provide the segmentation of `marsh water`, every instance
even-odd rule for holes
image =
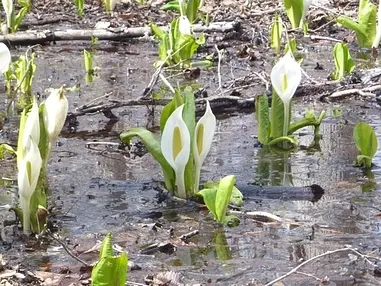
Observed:
[[[262,224],[242,214],[239,227],[223,228],[215,224],[207,209],[193,202],[185,202],[161,194],[158,189],[161,179],[160,168],[148,153],[140,156],[129,150],[119,150],[113,145],[88,144],[95,141],[119,143],[119,133],[130,128],[142,126],[156,131],[161,107],[149,108],[142,106],[123,107],[112,111],[119,119],[112,123],[101,113],[77,117],[78,125],[64,128],[49,164],[48,178],[51,194],[51,220],[57,227],[57,233],[88,263],[97,261],[97,252],[80,254],[95,245],[108,231],[113,233],[115,243],[127,249],[130,260],[140,266],[141,270],[130,271],[127,280],[142,283],[145,275],[167,270],[180,272],[186,284],[254,285],[267,282],[287,272],[299,262],[328,251],[350,245],[364,252],[378,254],[381,243],[379,226],[381,199],[381,155],[377,152],[371,173],[352,166],[357,154],[352,138],[353,128],[358,121],[367,121],[374,127],[377,135],[381,135],[381,123],[378,106],[371,102],[350,100],[337,103],[321,103],[311,94],[312,99],[298,98],[294,101],[293,118],[300,118],[308,107],[318,111],[327,110],[327,117],[321,127],[321,140],[314,143],[313,131],[308,128],[299,131],[299,150],[288,154],[269,152],[258,146],[256,137],[257,127],[254,114],[239,112],[219,115],[216,134],[202,172],[202,181],[216,180],[231,173],[241,185],[259,184],[265,186],[307,186],[318,184],[326,191],[319,201],[290,199],[248,198],[240,211],[266,211],[277,215],[285,221],[281,224]],[[154,70],[152,64],[157,59],[155,46],[151,43],[101,43],[93,61],[100,69],[99,74],[90,85],[85,82],[82,46],[59,45],[38,50],[36,60],[37,70],[33,86],[34,93],[46,94],[45,89],[62,85],[80,87],[68,95],[71,111],[109,93],[106,101],[138,98],[150,80]],[[31,248],[16,234],[13,225],[2,227],[2,253],[7,260],[15,263],[19,262],[33,270],[49,271],[62,273],[62,269],[78,272],[79,264],[56,243],[52,241]],[[381,283],[362,260],[352,261],[346,252],[326,257],[303,268],[303,271],[321,278],[328,276],[332,285],[376,285]],[[334,64],[323,60],[327,58],[324,48],[321,53],[305,54],[306,71],[315,78],[325,78]],[[236,58],[222,66],[222,80],[227,82],[260,68]],[[182,84],[203,83],[211,96],[218,87],[216,68],[202,71],[200,78],[193,81],[178,79]],[[17,136],[18,116],[11,113],[0,133],[0,142],[15,144]],[[0,193],[1,204],[13,204],[17,185],[3,178]],[[319,283],[306,276],[294,275],[284,280],[284,285],[312,285]],[[0,175],[4,178],[16,179],[15,161],[1,162]],[[259,84],[241,92],[243,96],[250,97],[264,91],[264,86]],[[170,244],[169,248],[146,252],[147,246],[155,243]],[[197,229],[200,233],[185,243],[178,237]],[[10,101],[2,89],[0,100],[2,113]],[[0,220],[9,221],[15,217],[12,213],[1,209]],[[325,71],[314,71],[316,60],[325,65]]]

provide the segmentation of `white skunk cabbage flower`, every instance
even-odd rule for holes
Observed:
[[[289,52],[280,59],[273,68],[271,74],[271,79],[272,85],[276,92],[279,96],[283,102],[284,106],[284,123],[283,136],[287,136],[288,129],[289,123],[289,108],[291,100],[297,88],[301,81],[301,70],[300,66],[296,61],[290,52]]]
[[[36,98],[34,96],[33,98],[33,102],[32,107],[29,112],[26,119],[24,129],[22,136],[22,144],[21,148],[24,148],[24,152],[30,149],[31,141],[30,139],[35,142],[38,147],[40,140],[40,134],[39,113],[39,109]]]
[[[44,120],[45,127],[47,134],[49,138],[49,142],[51,143],[57,138],[63,127],[65,122],[68,110],[68,100],[64,94],[64,90],[62,87],[59,89],[54,89],[46,100],[45,103],[43,120]]]
[[[195,128],[193,152],[195,164],[195,192],[198,192],[200,177],[201,167],[210,149],[214,135],[216,127],[216,118],[211,109],[209,101],[207,101],[206,109],[205,113],[199,120]]]
[[[11,21],[13,10],[14,5],[12,0],[2,0],[2,4],[5,12],[6,13],[7,23],[8,28],[11,27]]]
[[[9,70],[8,69],[8,68],[11,61],[11,56],[10,52],[8,48],[4,43],[0,43],[0,71],[3,73]]]
[[[38,147],[30,136],[30,148],[26,152],[25,156],[20,161],[18,173],[18,185],[20,201],[20,206],[23,213],[23,226],[24,232],[30,231],[30,217],[31,213],[30,208],[30,204],[31,198],[36,188],[42,165],[42,161]]]
[[[303,13],[300,21],[299,28],[302,29],[304,24],[304,20],[307,14],[309,8],[313,1],[314,0],[303,0]]]
[[[187,17],[185,16],[180,16],[179,19],[178,23],[179,27],[179,32],[184,35],[191,35],[191,25]]]
[[[179,28],[179,32],[184,35],[191,35],[191,24],[189,20],[185,14],[183,10],[184,6],[184,0],[179,0],[180,16],[178,22]]]
[[[378,10],[378,17],[377,22],[376,35],[373,42],[372,47],[373,48],[378,48],[379,45],[381,40],[381,0],[379,1]]]
[[[187,198],[186,193],[184,177],[185,168],[187,163],[189,159],[190,151],[190,136],[188,128],[183,120],[182,115],[184,104],[176,109],[168,118],[163,131],[161,142],[161,147],[162,153],[164,157],[175,172],[177,189],[177,194],[179,198],[185,199]]]

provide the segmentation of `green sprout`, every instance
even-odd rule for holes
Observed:
[[[347,28],[354,31],[356,34],[357,40],[359,47],[364,48],[370,48],[372,47],[377,48],[380,42],[381,36],[381,26],[377,27],[377,9],[375,5],[368,0],[360,0],[359,4],[358,19],[357,21],[350,18],[346,16],[341,16],[337,18],[337,22]],[[379,25],[381,24],[379,20]]]
[[[205,38],[202,33],[197,40],[193,34],[192,35],[190,25],[184,17],[181,17],[172,21],[168,32],[160,28],[154,24],[149,25],[155,37],[160,41],[159,46],[159,55],[160,61],[154,64],[158,66],[164,63],[165,65],[180,64],[184,66],[193,66],[192,59],[198,48],[205,43]],[[208,60],[204,65],[209,65],[211,64]]]
[[[3,9],[4,9],[6,16],[6,23],[8,28],[11,33],[15,33],[26,15],[31,10],[32,6],[30,0],[18,0],[18,4],[22,7],[16,15],[15,10],[15,6],[13,0],[2,0]]]
[[[376,135],[373,129],[369,124],[364,122],[360,122],[355,126],[353,134],[354,141],[357,148],[360,152],[360,155],[357,156],[355,164],[357,166],[363,166],[366,168],[371,168],[372,164],[372,160],[377,150],[378,146],[378,140]]]
[[[124,252],[119,256],[114,256],[111,233],[108,233],[104,239],[102,243],[100,251],[99,260],[92,270],[91,276],[92,282],[92,286],[119,285],[125,285],[126,283],[128,267],[128,257],[126,252]]]
[[[348,45],[343,43],[337,43],[334,48],[333,54],[335,63],[336,70],[334,74],[333,72],[331,75],[331,79],[340,81],[344,79],[344,76],[348,74],[352,74],[352,73],[355,68],[355,64],[350,54],[348,47]]]
[[[84,12],[84,0],[74,0],[74,4],[75,4],[77,10],[77,14],[79,17],[83,17],[84,13],[83,10]]]
[[[222,178],[217,186],[214,184],[206,184],[204,189],[197,194],[202,197],[208,209],[213,215],[215,220],[221,224],[236,225],[240,222],[236,216],[226,216],[227,208],[232,196],[235,180],[235,176],[231,175]]]
[[[307,29],[305,25],[304,24],[304,20],[310,6],[312,2],[312,0],[284,0],[284,2],[286,13],[291,23],[292,28],[295,29],[299,27],[300,29],[304,28],[303,29],[306,34]]]
[[[270,46],[278,53],[280,53],[281,49],[281,39],[283,30],[283,26],[282,21],[278,14],[275,14],[271,28],[271,42]]]

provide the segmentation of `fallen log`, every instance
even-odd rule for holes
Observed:
[[[100,29],[78,30],[70,29],[62,31],[58,30],[54,31],[49,30],[41,31],[35,31],[31,30],[27,31],[22,31],[5,35],[0,35],[0,42],[22,45],[37,44],[41,44],[58,41],[90,41],[92,37],[96,37],[100,40],[107,40],[120,41],[133,38],[137,38],[152,35],[151,28],[147,27],[119,27],[121,28],[109,29]],[[215,32],[225,32],[238,30],[240,26],[240,22],[214,22],[206,26],[204,25],[193,25],[193,31],[197,32],[204,32],[208,33]],[[161,28],[167,30],[168,26],[160,27]]]
[[[291,201],[299,200],[297,201],[307,200],[313,202],[317,202],[323,195],[325,191],[320,186],[315,184],[310,186],[297,187],[283,186],[263,186],[248,184],[237,185],[237,187],[243,194],[245,199],[250,200],[272,199],[283,200],[293,200]]]

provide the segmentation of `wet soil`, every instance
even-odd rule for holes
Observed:
[[[316,183],[326,191],[317,202],[301,196],[248,195],[240,214],[241,224],[235,228],[223,228],[216,225],[205,207],[196,203],[177,200],[162,190],[160,168],[150,155],[142,152],[138,144],[131,151],[110,144],[102,145],[93,142],[119,143],[118,135],[121,131],[142,126],[157,132],[161,106],[132,106],[117,108],[112,111],[118,120],[110,120],[101,113],[78,116],[75,124],[65,126],[49,163],[48,178],[51,192],[49,220],[55,232],[74,253],[89,263],[94,263],[99,255],[95,247],[108,231],[113,233],[115,244],[127,250],[131,262],[128,281],[143,283],[150,276],[167,271],[175,271],[181,274],[181,283],[189,285],[262,285],[287,272],[304,260],[348,245],[378,257],[381,241],[379,234],[381,165],[380,153],[376,154],[373,171],[367,172],[353,166],[357,152],[352,139],[353,126],[359,121],[367,121],[374,127],[377,135],[381,134],[379,107],[375,98],[349,97],[334,103],[319,100],[324,90],[309,88],[309,93],[301,92],[294,102],[293,118],[300,118],[306,109],[326,110],[328,115],[321,127],[322,139],[315,143],[312,130],[307,128],[299,131],[299,149],[289,154],[270,153],[256,143],[257,124],[253,113],[238,109],[218,116],[218,125],[212,148],[204,164],[202,181],[216,180],[232,173],[243,188],[253,185],[306,187]],[[69,93],[70,113],[96,99],[106,102],[136,99],[142,94],[154,72],[153,64],[157,59],[157,44],[151,40],[135,40],[123,42],[101,42],[95,48],[94,64],[100,68],[99,75],[90,85],[85,82],[82,49],[90,47],[90,42],[58,42],[36,50],[36,74],[32,91],[44,97],[46,87],[78,86],[79,90]],[[251,9],[237,1],[222,1],[211,6],[215,20],[235,20],[238,14],[243,23],[243,33],[210,35],[210,45],[200,51],[198,57],[215,52],[213,44],[226,45],[221,69],[222,89],[219,88],[217,67],[202,69],[199,77],[190,79],[180,73],[169,80],[174,83],[199,85],[204,88],[209,96],[237,95],[247,99],[266,91],[265,83],[253,72],[262,74],[267,81],[274,55],[267,47],[268,29],[272,13],[254,14],[278,7],[268,2],[254,3]],[[89,272],[66,252],[58,242],[51,239],[24,238],[15,224],[13,214],[0,209],[1,232],[0,251],[7,268],[27,269],[45,278],[45,285],[82,285],[88,283]],[[328,285],[380,285],[380,281],[372,268],[361,259],[338,253],[304,266],[303,271],[320,278],[329,277]],[[26,20],[33,22],[38,14],[46,18],[63,17],[60,23],[48,24],[48,28],[91,27],[105,13],[93,3],[87,6],[88,15],[83,21],[76,20],[74,6],[50,3],[35,2],[34,13]],[[303,68],[315,81],[324,82],[334,67],[331,57],[333,42],[323,40],[301,39],[299,52],[304,57]],[[112,20],[114,24],[142,25],[154,19],[158,23],[167,23],[172,15],[161,11],[152,2],[142,7],[133,2],[119,5]],[[1,205],[14,203],[17,190],[15,160],[1,161],[0,175],[1,179],[0,198]],[[6,120],[1,120],[0,142],[16,145],[18,118],[16,110],[9,113]],[[266,211],[278,215],[284,222],[279,224],[264,224],[243,213],[247,211]],[[281,285],[320,285],[313,278],[298,274],[286,278]],[[351,33],[331,25],[320,31],[320,36],[330,36],[351,38]],[[369,59],[355,58],[360,67],[377,67],[378,59],[371,58],[369,50],[365,52]],[[10,101],[1,87],[0,110],[4,113]],[[13,285],[35,285],[41,282],[12,279]],[[327,7],[336,11],[349,3],[340,2]],[[24,53],[27,47],[17,47],[11,52],[15,56]],[[180,237],[196,230],[198,234],[184,240]],[[154,95],[158,96],[162,83],[154,87]],[[315,8],[311,13],[311,22],[317,18]],[[346,13],[353,15],[352,6],[347,6]],[[311,86],[311,80],[304,78],[303,84]],[[128,21],[121,16],[134,13]],[[315,70],[317,63],[324,68]],[[46,26],[29,25],[41,29]],[[55,274],[47,278],[46,273]]]

